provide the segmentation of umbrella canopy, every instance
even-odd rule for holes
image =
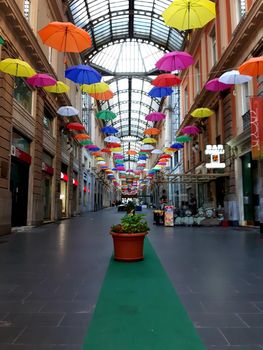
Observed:
[[[101,152],[110,154],[111,152],[112,151],[108,148],[104,148],[100,150],[102,151]]]
[[[241,75],[242,74],[243,74],[251,76],[256,76],[263,75],[263,56],[259,56],[261,57],[255,57],[251,58],[243,63],[238,69]]]
[[[149,114],[145,117],[145,120],[150,121],[159,121],[165,119],[166,115],[165,117],[165,114],[158,112],[153,112]]]
[[[99,156],[100,157],[95,158],[99,161],[100,161],[104,160],[102,161],[106,160],[104,158]]]
[[[116,114],[112,112],[107,110],[105,110],[98,112],[96,115],[96,117],[99,119],[106,120],[106,121],[115,119],[117,116]]]
[[[80,144],[84,146],[93,144],[94,143],[90,140],[89,139],[85,140],[81,140],[80,143]]]
[[[73,66],[66,69],[65,73],[65,77],[71,80],[76,83],[82,84],[91,84],[100,82],[101,78],[101,75],[93,68],[87,65],[76,65],[78,66]]]
[[[116,142],[110,142],[107,144],[107,148],[116,148],[121,146],[121,144]]]
[[[141,141],[145,144],[152,144],[157,142],[157,140],[153,138],[146,138]]]
[[[251,76],[245,75],[241,75],[238,70],[234,70],[226,72],[219,77],[219,82],[226,84],[240,84],[245,83],[251,80],[252,78]]]
[[[180,149],[184,148],[183,144],[179,143],[175,143],[171,145],[170,148],[175,149]]]
[[[111,134],[115,134],[119,132],[119,130],[111,126],[107,126],[102,128],[101,127],[101,131],[104,133]]]
[[[137,152],[133,150],[128,150],[126,153],[126,154],[131,155],[137,155]]]
[[[92,45],[91,39],[88,33],[84,30],[75,26],[75,25],[70,22],[52,22],[37,32],[41,38],[43,43],[59,51],[66,52],[81,52],[88,48],[90,48]]]
[[[90,93],[90,96],[97,100],[102,100],[106,101],[110,99],[114,96],[113,92],[110,90],[108,90],[108,91],[100,93]]]
[[[104,82],[101,82],[92,84],[89,85],[85,84],[81,85],[81,87],[82,91],[87,93],[90,94],[90,93],[94,94],[99,93],[103,93],[109,90],[109,85]]]
[[[19,59],[16,59],[9,58],[2,60],[0,63],[0,71],[18,77],[31,77],[35,75],[36,73],[34,69],[26,62]]]
[[[60,107],[57,111],[58,114],[62,116],[70,117],[71,116],[75,116],[79,114],[79,111],[75,108],[71,106],[64,106]]]
[[[113,136],[109,136],[104,139],[105,142],[116,143],[120,142],[120,139],[117,137]]]
[[[27,78],[26,82],[32,86],[37,87],[39,87],[52,86],[56,84],[57,80],[47,74],[44,74],[38,73],[33,76],[29,78]]]
[[[205,88],[206,90],[215,92],[219,91],[223,91],[223,90],[231,88],[234,85],[229,84],[225,84],[219,81],[219,78],[216,78],[209,81],[205,84]]]
[[[180,79],[176,76],[172,74],[164,73],[166,74],[161,74],[155,78],[155,79],[151,81],[151,84],[157,87],[169,87],[173,86],[178,85],[181,83],[181,79]]]
[[[160,134],[160,130],[156,128],[151,128],[144,130],[144,134],[149,135],[156,135]]]
[[[153,154],[162,154],[162,151],[158,149],[155,149],[150,152]]]
[[[90,136],[86,134],[78,134],[74,135],[74,138],[77,140],[86,140],[90,138]]]
[[[182,136],[180,136],[176,138],[176,141],[181,142],[187,142],[192,141],[192,138],[188,136],[184,135]]]
[[[168,154],[164,154],[159,158],[162,159],[168,159],[172,158],[172,156]]]
[[[197,134],[200,132],[200,129],[197,127],[193,125],[189,126],[184,126],[186,127],[182,128],[182,132],[185,134],[190,134],[188,135],[194,134],[192,135]]]
[[[170,96],[173,92],[172,88],[168,87],[153,87],[148,93],[149,96],[152,97],[157,97],[161,98],[163,97]]]
[[[185,69],[194,63],[194,59],[193,58],[189,53],[182,51],[175,51],[167,53],[157,61],[155,65],[159,70],[168,71],[182,70]]]
[[[153,146],[149,144],[146,144],[142,146],[141,150],[142,152],[145,151],[150,151],[154,149],[154,147]]]
[[[55,85],[51,86],[48,86],[44,87],[45,90],[51,93],[67,93],[65,92],[69,91],[69,86],[60,81],[57,81]]]
[[[76,122],[71,122],[73,123],[68,123],[66,127],[71,130],[84,130],[85,128],[85,126],[80,123]]]
[[[166,25],[181,30],[187,30],[196,28],[200,28],[207,24],[210,21],[215,18],[216,12],[215,3],[211,1],[207,0],[174,0],[173,2],[162,14]]]
[[[208,108],[198,108],[194,110],[191,114],[193,117],[198,118],[205,118],[210,116],[214,114],[214,111]]]
[[[100,148],[99,147],[94,145],[94,147],[90,148],[89,149],[90,152],[95,152],[100,150]]]

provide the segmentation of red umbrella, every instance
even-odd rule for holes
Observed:
[[[100,150],[102,151],[101,152],[107,153],[111,153],[111,150],[108,148],[104,148]]]
[[[163,159],[166,158],[167,159],[172,158],[172,156],[168,154],[164,154],[159,157]]]
[[[85,129],[85,125],[84,127],[81,123],[73,122],[72,123],[68,123],[67,126],[68,129],[73,130],[83,130]]]
[[[116,148],[121,147],[121,144],[120,143],[116,143],[112,142],[113,143],[108,143],[107,146],[107,148]]]
[[[158,87],[168,87],[178,85],[181,83],[181,79],[180,79],[176,76],[172,74],[160,74],[160,75],[153,80],[152,80],[151,84]]]

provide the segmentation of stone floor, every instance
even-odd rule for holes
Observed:
[[[108,232],[111,224],[118,222],[123,213],[117,213],[114,208],[63,221],[58,224],[50,224],[0,238],[0,350],[80,350],[96,301],[112,252],[112,242]],[[257,229],[209,227],[166,227],[151,225],[151,232],[149,238],[156,251],[187,311],[208,350],[263,350],[263,242]],[[149,224],[153,216],[148,212]]]

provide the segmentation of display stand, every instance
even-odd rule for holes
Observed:
[[[174,207],[172,206],[165,206],[164,211],[165,209],[164,214],[164,225],[167,226],[174,226]]]
[[[164,211],[162,210],[154,210],[153,213],[153,220],[156,225],[163,225],[164,223]]]

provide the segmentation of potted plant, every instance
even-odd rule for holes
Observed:
[[[143,251],[144,239],[148,232],[149,228],[147,223],[144,219],[145,214],[128,214],[121,218],[121,223],[116,225],[112,225],[110,234],[112,235],[114,246],[114,259],[124,261],[134,261],[143,260]]]

